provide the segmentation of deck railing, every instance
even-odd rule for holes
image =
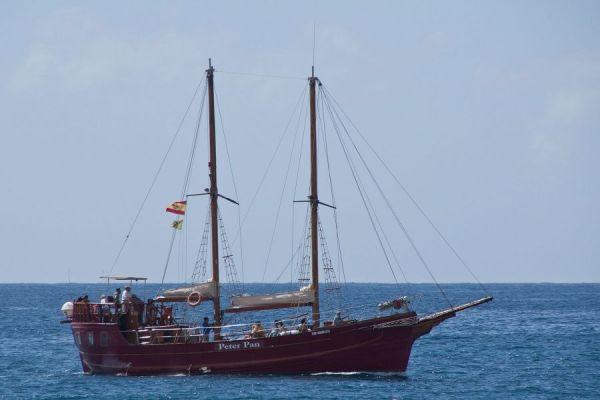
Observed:
[[[118,307],[113,303],[104,304],[96,303],[77,302],[73,304],[72,322],[86,322],[109,323],[118,322]]]

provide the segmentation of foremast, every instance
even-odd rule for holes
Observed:
[[[221,314],[220,293],[219,268],[219,248],[218,215],[218,200],[217,177],[216,147],[215,128],[214,86],[214,69],[209,58],[209,67],[206,71],[208,94],[209,128],[209,161],[208,165],[209,169],[210,186],[209,190],[210,200],[211,232],[212,277],[215,287],[215,294],[213,299],[214,315],[214,322],[215,326],[221,326],[222,322]],[[215,336],[219,336],[219,331],[215,329]]]
[[[319,79],[314,76],[314,67],[313,65],[311,77],[309,78],[310,112],[310,165],[311,169],[310,184],[310,194],[309,198],[311,206],[311,216],[310,220],[311,226],[311,267],[312,289],[314,292],[314,300],[312,303],[312,318],[314,326],[319,326],[320,322],[319,297],[319,265],[318,220],[318,207],[319,203],[318,196],[318,174],[317,151],[317,133],[316,110],[316,85]]]

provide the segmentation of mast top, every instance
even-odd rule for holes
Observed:
[[[207,70],[206,71],[211,73],[215,70],[214,69],[212,65],[212,60],[213,59],[209,58],[209,66]]]

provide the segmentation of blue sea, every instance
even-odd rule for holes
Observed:
[[[433,398],[456,399],[475,398],[496,399],[520,398],[529,399],[600,399],[600,284],[488,284],[485,289],[496,298],[493,302],[463,312],[439,326],[415,343],[407,372],[403,374],[327,374],[292,376],[253,376],[225,375],[132,377],[86,375],[82,373],[79,359],[68,324],[60,324],[62,303],[86,293],[93,299],[107,291],[106,284],[1,284],[0,289],[2,304],[0,343],[0,398],[80,399],[89,398],[135,399],[180,399],[203,398],[236,399],[322,399],[429,399]],[[401,288],[384,284],[348,284],[343,294],[352,316],[359,318],[364,306],[399,296]],[[436,286],[421,284],[410,286],[416,311],[425,313],[445,307]],[[442,286],[453,304],[483,296],[478,285],[451,284]],[[154,294],[158,287],[150,285],[134,288],[139,295]],[[251,285],[246,289],[250,292],[263,288]]]

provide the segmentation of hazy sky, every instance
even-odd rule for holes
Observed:
[[[600,282],[600,65],[600,5],[597,1],[337,2],[129,2],[1,2],[0,7],[0,253],[0,282],[58,282],[67,280],[92,282],[107,272],[210,57],[218,70],[308,77],[312,58],[313,23],[316,27],[316,73],[483,282]],[[218,73],[215,79],[243,215],[306,82],[299,79],[273,79]],[[196,102],[114,273],[148,275],[152,281],[160,281],[171,230],[163,207],[178,198],[198,107]],[[384,263],[341,153],[331,150],[347,280],[391,282],[391,275]],[[291,144],[291,135],[283,143],[267,181],[244,225],[244,274],[246,281],[261,281]],[[473,281],[393,182],[378,169],[382,183],[439,281]],[[265,279],[274,280],[291,254],[292,193],[286,193]],[[430,281],[401,234],[381,207],[390,237],[411,282]],[[189,202],[189,259],[196,250],[198,228],[204,220],[205,197]],[[190,191],[197,192],[207,186],[205,123]],[[219,143],[220,192],[235,196],[220,132]],[[192,272],[181,263],[183,246],[179,242],[166,280],[174,281]],[[235,235],[237,219],[234,205],[221,204],[231,239]],[[331,210],[322,209],[333,253]],[[300,235],[303,205],[296,205],[296,235]],[[296,198],[306,195],[305,168]]]

